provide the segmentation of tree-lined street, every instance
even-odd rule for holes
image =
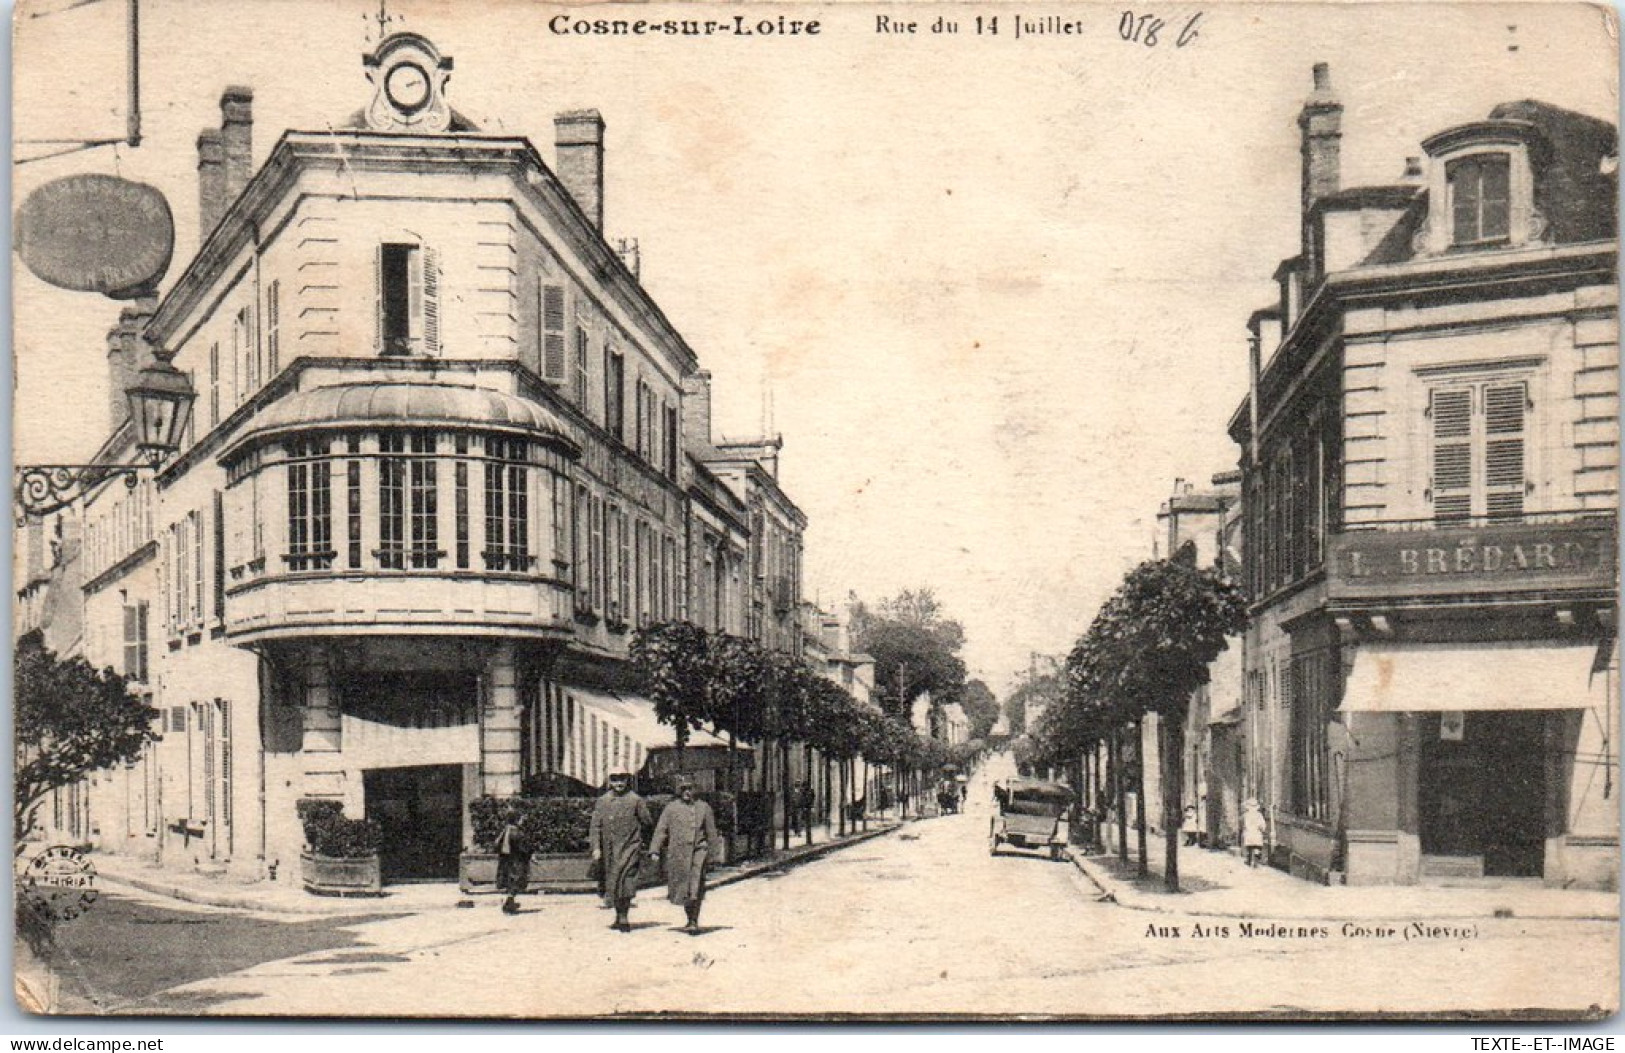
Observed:
[[[718,889],[708,901],[703,936],[680,934],[681,912],[651,890],[633,912],[634,932],[615,934],[593,896],[530,897],[517,917],[503,917],[490,897],[471,910],[440,909],[380,921],[256,923],[258,945],[288,952],[244,966],[228,957],[206,960],[220,971],[123,1002],[142,1011],[243,1014],[524,1016],[669,1013],[816,1014],[837,1006],[848,1012],[939,1015],[1022,1013],[1080,1015],[1332,1012],[1358,1001],[1393,1011],[1504,1010],[1511,1005],[1576,1010],[1608,1002],[1617,978],[1612,921],[1478,919],[1475,938],[1413,941],[1342,935],[1341,923],[1255,917],[1248,937],[1235,919],[1148,912],[1099,901],[1099,890],[1072,865],[1012,852],[990,859],[986,841],[992,778],[1013,774],[1008,755],[996,755],[974,781],[967,813],[919,822],[795,869]],[[125,974],[185,952],[178,940],[193,926],[150,924],[144,941],[121,943]],[[76,923],[87,938],[121,906],[118,894]],[[1562,940],[1566,968],[1557,976],[1544,957],[1554,938]],[[129,911],[158,919],[165,911],[145,898]],[[1329,929],[1326,936],[1265,935],[1318,926]],[[191,911],[194,925],[209,925],[226,912]]]

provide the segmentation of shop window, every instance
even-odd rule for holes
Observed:
[[[1510,234],[1509,156],[1504,153],[1477,155],[1450,162],[1445,170],[1453,230],[1453,245],[1464,246],[1489,242],[1505,242]]]

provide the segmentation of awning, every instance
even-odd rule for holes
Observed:
[[[1351,712],[1475,711],[1573,709],[1604,705],[1605,677],[1591,675],[1596,643],[1568,644],[1544,642],[1469,645],[1451,644],[1362,645],[1355,652],[1353,669],[1347,680],[1341,710]]]
[[[653,703],[638,696],[586,690],[578,687],[565,687],[566,694],[574,697],[585,707],[645,750],[676,746],[675,728],[659,721]],[[705,730],[690,730],[688,744],[693,746],[726,745],[726,741]]]
[[[675,728],[658,721],[653,703],[640,697],[564,685],[547,693],[533,731],[541,771],[565,775],[591,786],[601,786],[610,772],[619,768],[637,773],[651,754],[675,746]],[[727,746],[725,741],[705,730],[690,731],[688,745],[701,749]]]

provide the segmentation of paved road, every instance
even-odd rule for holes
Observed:
[[[239,1014],[569,1016],[710,1011],[746,1015],[819,1013],[1120,1015],[1327,1012],[1354,1009],[1414,1012],[1540,1008],[1576,1011],[1613,1004],[1619,984],[1612,923],[1484,919],[1473,934],[1407,942],[1397,938],[1344,936],[1333,923],[1326,936],[1244,936],[1238,923],[1139,912],[1095,901],[1096,890],[1069,864],[1012,855],[988,858],[979,786],[969,814],[923,822],[784,874],[719,889],[706,905],[706,933],[692,938],[675,930],[682,912],[649,892],[633,914],[636,932],[617,935],[590,897],[534,897],[520,917],[505,918],[487,898],[476,909],[361,922],[341,930],[345,946],[299,953],[177,986],[143,1001],[146,1011]]]

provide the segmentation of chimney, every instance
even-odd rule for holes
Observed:
[[[685,447],[699,453],[707,452],[713,449],[711,426],[711,373],[701,370],[683,377],[682,424]]]
[[[133,380],[136,372],[127,353],[122,331],[124,322],[117,323],[107,331],[108,391],[109,431],[116,431],[128,415],[127,390]]]
[[[1402,177],[1402,182],[1409,184],[1420,184],[1424,178],[1424,171],[1420,157],[1410,156],[1406,158],[1405,167]]]
[[[199,243],[205,243],[214,230],[225,210],[226,196],[226,179],[221,134],[213,129],[200,133],[197,140],[199,193]]]
[[[223,149],[225,178],[222,214],[234,202],[246,186],[252,173],[252,113],[253,91],[248,87],[232,86],[223,91],[220,101],[222,123],[220,135]]]
[[[603,149],[604,123],[597,110],[581,110],[562,113],[555,118],[556,138],[556,171],[559,178],[595,230],[601,232],[603,227]]]
[[[1328,64],[1321,62],[1313,66],[1313,91],[1305,102],[1298,119],[1301,136],[1302,175],[1301,188],[1303,227],[1303,249],[1310,274],[1319,275],[1322,261],[1313,258],[1313,240],[1307,221],[1315,201],[1339,190],[1340,180],[1340,147],[1342,106],[1332,89]]]
[[[140,371],[156,361],[142,334],[156,312],[157,299],[149,296],[141,298],[121,310],[118,323],[108,334],[109,380],[109,405],[112,429],[117,429],[129,416],[127,390],[136,380]]]

